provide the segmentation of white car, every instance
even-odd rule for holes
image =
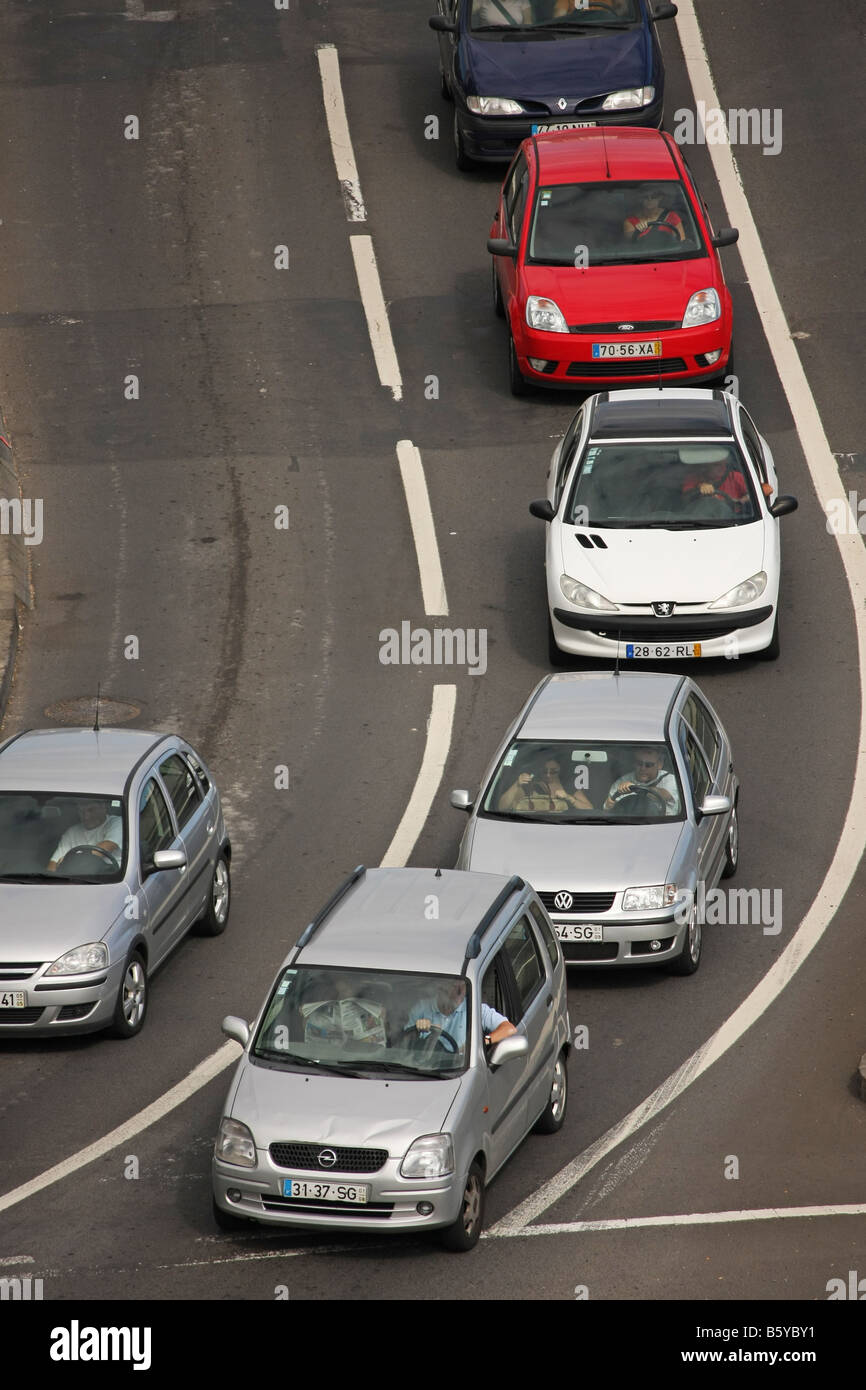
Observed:
[[[546,564],[551,662],[560,665],[564,654],[641,661],[758,654],[773,660],[779,655],[778,595],[780,572],[779,517],[797,509],[795,497],[780,496],[771,450],[737,397],[721,390],[673,388],[602,392],[588,398],[552,455],[546,499],[530,504],[531,513],[548,522]]]

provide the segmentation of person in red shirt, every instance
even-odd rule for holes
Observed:
[[[736,504],[743,502],[748,496],[748,487],[742,471],[731,451],[723,448],[715,456],[709,453],[699,466],[692,468],[685,476],[682,483],[682,495],[685,503],[689,504],[700,497],[722,497]]]
[[[672,244],[677,240],[681,241],[685,240],[685,231],[682,219],[676,211],[665,207],[665,190],[651,187],[644,191],[640,201],[639,214],[627,217],[622,228],[627,241],[639,240],[651,233],[658,233],[668,236]]]

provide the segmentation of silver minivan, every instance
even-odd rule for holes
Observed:
[[[547,914],[534,890],[520,878],[419,868],[366,869],[358,867],[309,925],[287,957],[254,1024],[227,1017],[222,1030],[244,1048],[229,1089],[213,1158],[214,1217],[221,1229],[236,1230],[251,1221],[335,1230],[413,1231],[438,1228],[448,1249],[469,1250],[482,1230],[485,1187],[532,1129],[552,1134],[562,1126],[566,1112],[569,1034],[564,959]]]

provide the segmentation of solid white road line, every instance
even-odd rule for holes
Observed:
[[[328,130],[337,174],[341,187],[348,217],[351,222],[365,222],[367,217],[351,140],[341,83],[338,54],[335,45],[325,44],[318,47],[318,58]]]
[[[817,895],[781,957],[722,1026],[646,1099],[571,1162],[534,1194],[499,1221],[489,1234],[502,1236],[523,1228],[560,1199],[604,1157],[662,1111],[732,1047],[776,999],[825,932],[850,887],[866,843],[866,733],[862,695],[866,682],[866,552],[860,535],[835,534],[851,596],[857,644],[861,698],[860,725],[857,748],[851,750],[854,775],[850,801],[837,848]],[[844,494],[833,454],[782,309],[730,145],[707,145],[730,219],[740,230],[738,248],[820,503],[826,508],[832,499]],[[694,95],[709,107],[719,107],[692,0],[679,0],[678,28]]]
[[[144,0],[124,0],[125,10],[125,19],[132,21],[163,22],[171,22],[177,18],[177,10],[146,11],[144,7]]]
[[[425,823],[434,798],[439,788],[450,747],[453,720],[456,703],[456,685],[435,685],[423,759],[411,797],[392,841],[381,862],[381,867],[403,866],[407,863]]]
[[[771,1208],[630,1218],[622,1218],[542,1224],[501,1232],[489,1232],[484,1238],[494,1234],[506,1235],[513,1238],[542,1235],[581,1234],[597,1231],[623,1230],[658,1227],[711,1225],[783,1219],[807,1219],[817,1217],[866,1216],[866,1204],[846,1205],[808,1206],[784,1208]]]
[[[371,236],[357,234],[349,237],[374,357],[381,385],[390,387],[394,400],[399,401],[402,397],[402,381],[382,290]]]
[[[420,451],[410,440],[401,440],[395,445],[407,503],[418,562],[425,613],[429,616],[444,616],[448,614],[448,606],[432,511]]]

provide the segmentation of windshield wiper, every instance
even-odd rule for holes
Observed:
[[[640,522],[636,521],[632,523],[633,529],[657,529],[680,530],[707,529],[716,529],[730,526],[734,524],[733,520],[725,519],[709,519],[693,518],[695,519]]]
[[[357,1065],[363,1067],[365,1071],[370,1071],[378,1073],[390,1073],[394,1072],[427,1078],[444,1078],[453,1076],[455,1072],[451,1071],[429,1069],[396,1062],[370,1061],[355,1059]]]
[[[301,1068],[313,1068],[336,1075],[354,1078],[361,1078],[363,1074],[347,1068],[337,1063],[326,1063],[316,1059],[299,1056],[281,1049],[263,1048],[257,1048],[253,1054],[256,1058],[264,1060],[276,1060],[290,1063]]]
[[[585,18],[577,17],[574,22],[560,18],[552,21],[548,21],[535,26],[538,29],[585,34],[593,32],[599,33],[614,30],[627,30],[633,27],[633,23],[609,23],[593,21],[587,22]]]

